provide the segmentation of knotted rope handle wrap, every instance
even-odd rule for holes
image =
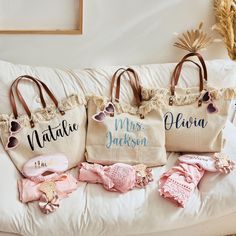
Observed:
[[[200,94],[201,92],[204,88],[204,81],[202,73],[202,67],[197,63],[191,60],[187,59],[183,60],[181,60],[177,65],[174,70],[171,81],[171,95],[169,99],[169,105],[173,105],[173,98],[175,95],[175,87],[177,84],[179,79],[183,64],[186,62],[191,62],[195,64],[199,69],[199,90]],[[199,103],[198,105],[200,106],[201,104]]]
[[[42,88],[43,86],[43,88],[51,99],[62,116],[63,114],[64,116],[65,112],[60,110],[58,106],[59,105],[57,100],[55,97],[46,85],[46,84],[41,81],[40,80],[28,75],[25,75],[18,77],[12,84],[10,88],[10,101],[15,119],[19,118],[18,117],[18,114],[15,100],[13,90],[15,83],[16,85],[16,94],[21,104],[29,117],[31,129],[32,128],[36,125],[34,125],[34,121],[32,119],[31,112],[22,95],[18,88],[20,81],[25,80],[30,80],[36,84],[39,89],[39,92],[41,104],[44,109],[46,108],[46,103],[44,97],[43,98]]]
[[[127,73],[129,78],[130,84],[133,91],[133,92],[137,106],[139,107],[141,103],[141,90],[140,81],[138,76],[136,72],[131,68],[123,69],[125,68],[119,68],[114,74],[112,78],[111,84],[110,95],[111,102],[113,102],[113,93],[115,85],[116,85],[115,97],[115,101],[118,102],[119,102],[120,94],[120,81],[122,77],[125,73]],[[142,116],[141,118],[143,118]]]

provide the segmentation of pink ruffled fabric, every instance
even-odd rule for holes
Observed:
[[[136,172],[132,166],[125,164],[119,163],[109,166],[103,166],[98,164],[94,164],[82,163],[79,166],[79,180],[91,183],[98,183],[102,184],[105,189],[109,191],[116,191],[124,193],[134,188],[136,183]]]
[[[179,163],[178,165],[173,167],[168,171],[162,175],[159,181],[159,191],[160,195],[172,202],[174,202],[177,206],[181,207],[185,207],[185,206],[194,190],[197,186],[205,171],[197,165],[193,165],[184,163]]]
[[[34,177],[28,177],[26,178],[36,183],[39,183],[49,181],[52,179],[54,179],[58,177],[59,176],[61,175],[57,173],[50,173],[52,174],[44,175],[46,176],[41,175]]]
[[[21,202],[25,203],[39,200],[42,195],[42,192],[38,189],[41,184],[25,178],[18,180],[18,187],[20,199]],[[56,176],[49,180],[55,182],[57,194],[60,200],[61,199],[65,198],[69,195],[68,194],[74,191],[78,188],[78,183],[76,179],[70,174],[63,174]]]

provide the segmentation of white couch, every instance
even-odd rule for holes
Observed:
[[[48,215],[43,215],[39,210],[36,203],[23,204],[18,200],[17,179],[21,178],[1,144],[0,149],[0,232],[0,236],[10,233],[27,236],[42,236],[53,235],[62,236],[66,235],[95,236],[126,236],[130,235],[149,236],[184,235],[223,235],[236,233],[236,171],[228,175],[213,174],[208,173],[204,176],[195,192],[184,209],[177,207],[159,196],[157,189],[157,182],[161,174],[173,166],[179,154],[169,152],[167,165],[153,169],[154,181],[144,189],[136,189],[124,194],[105,191],[100,185],[80,183],[78,190],[72,193],[69,198],[63,200],[60,207],[55,213]],[[107,67],[92,69],[74,70],[78,78],[73,77],[65,71],[48,68],[22,66],[0,61],[0,113],[11,113],[8,98],[8,89],[13,80],[19,75],[28,74],[38,77],[48,84],[58,98],[63,98],[74,91],[82,95],[95,93],[108,95],[110,78],[117,67]],[[210,84],[220,87],[236,86],[236,67],[233,62],[225,60],[217,60],[207,62]],[[140,74],[142,84],[147,87],[159,86],[167,87],[175,64],[150,65],[133,66]],[[231,158],[236,161],[236,127],[228,120],[225,131],[226,143],[225,152],[229,154]],[[195,67],[187,64],[180,80],[180,86],[193,86],[197,84],[198,73]],[[31,108],[36,109],[39,105],[38,96],[33,95],[35,90],[27,85],[21,88]],[[123,83],[121,91],[121,99],[132,101],[132,90]],[[233,119],[235,105],[233,103],[229,120]],[[77,169],[71,171],[76,175]]]

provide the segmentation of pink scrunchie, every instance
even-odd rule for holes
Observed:
[[[54,197],[50,202],[45,194],[42,194],[39,200],[39,207],[41,211],[45,214],[48,214],[53,212],[57,210],[56,209],[60,208],[59,207],[60,200],[58,196],[56,194]]]
[[[197,186],[205,171],[197,165],[193,165],[184,163],[179,163],[178,165],[173,167],[168,171],[162,175],[159,181],[159,191],[160,195],[172,202],[174,202],[177,206],[181,207],[185,207],[186,204],[194,190]]]

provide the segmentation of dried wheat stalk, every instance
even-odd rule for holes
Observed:
[[[174,46],[188,51],[191,52],[196,52],[202,49],[207,47],[211,42],[212,44],[212,37],[208,35],[209,34],[203,32],[202,27],[203,27],[203,23],[200,23],[199,27],[196,29],[188,31],[187,32],[182,34],[181,37],[178,37],[177,42],[174,43]]]
[[[223,38],[229,55],[232,60],[236,60],[236,0],[216,0],[214,1],[214,5],[216,20],[216,25],[212,28],[217,30]]]

